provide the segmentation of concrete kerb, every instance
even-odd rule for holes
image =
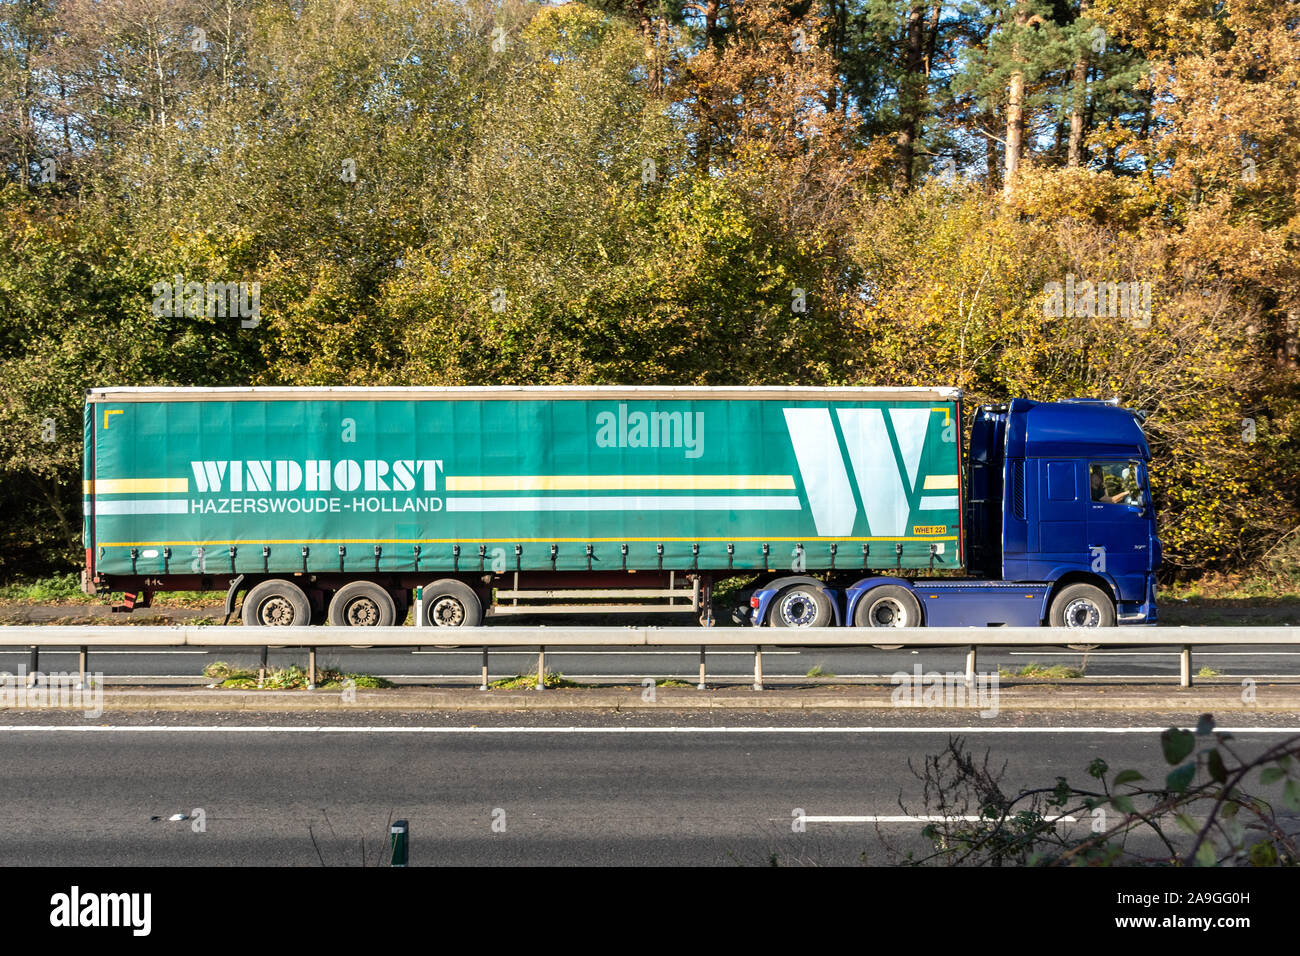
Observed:
[[[929,706],[898,704],[888,684],[756,692],[741,688],[701,693],[693,689],[659,688],[651,700],[638,688],[593,688],[479,692],[477,688],[437,689],[410,687],[382,690],[357,690],[346,697],[336,690],[295,691],[151,688],[105,689],[102,700],[104,713],[128,711],[279,712],[340,712],[395,711],[422,713],[470,711],[485,712],[571,711],[580,712],[672,711],[933,711],[964,712],[979,711],[982,705],[973,701],[965,706]],[[1002,712],[1039,711],[1260,712],[1300,714],[1300,684],[1263,684],[1256,687],[1254,699],[1247,701],[1236,683],[1187,689],[1169,686],[1164,688],[1017,686],[1000,688],[996,708]],[[0,717],[11,717],[30,709],[0,707]]]

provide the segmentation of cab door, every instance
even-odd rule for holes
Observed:
[[[1152,564],[1152,516],[1142,463],[1136,460],[1089,462],[1088,513],[1088,544],[1093,570],[1106,575],[1115,581],[1120,590],[1119,599],[1125,601],[1143,601],[1146,595],[1146,580]]]

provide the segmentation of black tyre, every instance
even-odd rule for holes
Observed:
[[[751,605],[752,591],[747,590],[737,595],[735,601],[729,608],[727,619],[733,626],[749,626],[753,619],[753,615]],[[719,621],[724,620],[720,616]]]
[[[355,581],[345,585],[336,592],[329,604],[328,621],[331,626],[363,627],[374,626],[392,626],[396,620],[396,604],[390,593],[378,584],[366,581]]]
[[[276,579],[262,582],[248,591],[242,603],[241,617],[245,626],[304,626],[312,623],[312,610],[310,600],[300,587],[288,580]]]
[[[1052,600],[1049,611],[1049,624],[1054,627],[1089,628],[1115,626],[1116,620],[1114,604],[1108,594],[1100,588],[1090,584],[1072,584],[1060,590]],[[1099,644],[1071,643],[1067,647],[1074,650],[1086,651],[1096,649]]]
[[[922,627],[922,616],[919,602],[911,591],[899,585],[883,585],[869,591],[859,600],[854,613],[854,626],[887,628],[896,627]],[[904,646],[897,644],[878,644],[872,646],[882,650],[895,650]]]
[[[483,614],[481,600],[467,584],[451,579],[441,579],[423,587],[423,606],[426,625],[434,627],[473,627],[481,624]]]
[[[812,584],[798,583],[789,586],[780,591],[772,601],[768,615],[769,624],[774,627],[799,628],[830,626],[833,618],[833,610],[830,598],[821,587]]]

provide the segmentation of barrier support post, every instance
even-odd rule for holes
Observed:
[[[392,823],[390,829],[390,867],[407,867],[409,856],[409,824],[407,820],[397,820]]]

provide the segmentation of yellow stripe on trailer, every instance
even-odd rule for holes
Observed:
[[[151,493],[189,493],[189,478],[181,478],[132,478],[87,480],[83,482],[83,490],[85,494],[128,494]]]

